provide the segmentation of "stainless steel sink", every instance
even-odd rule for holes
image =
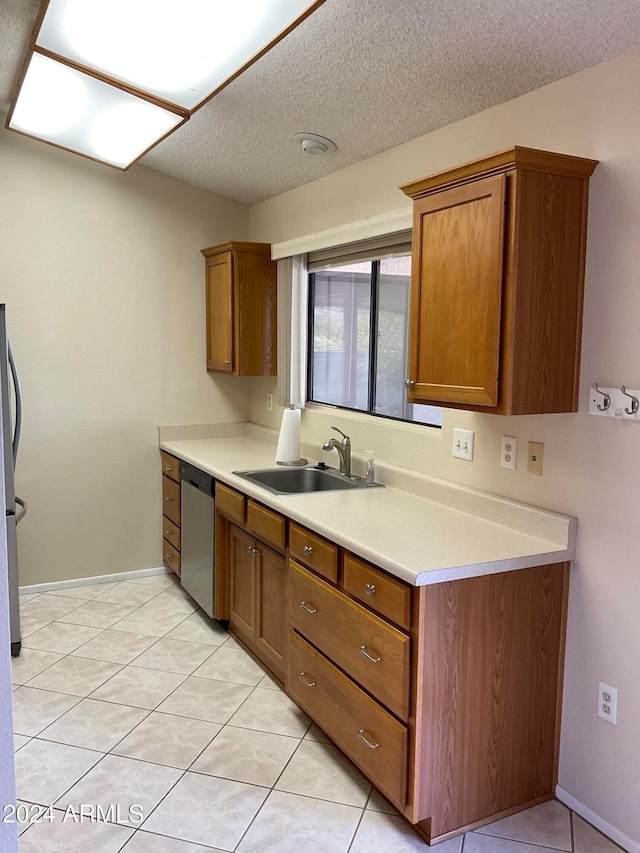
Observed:
[[[349,489],[368,487],[364,479],[355,476],[347,477],[332,469],[322,469],[316,467],[263,469],[232,472],[251,481],[274,494],[296,494]],[[377,487],[382,484],[372,484]]]

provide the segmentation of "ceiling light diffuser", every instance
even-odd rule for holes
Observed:
[[[125,168],[143,152],[183,121],[183,117],[35,52],[30,60],[20,92],[8,124],[10,128],[119,168]]]
[[[266,47],[273,39],[299,19],[312,6],[308,0],[158,0],[50,0],[36,42],[37,46],[65,57],[74,62],[187,109],[192,110]]]
[[[6,127],[122,169],[127,168],[260,57],[325,2],[322,0],[137,0],[43,0],[23,70],[22,82],[7,119]]]

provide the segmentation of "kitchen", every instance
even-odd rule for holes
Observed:
[[[632,227],[638,216],[639,169],[637,163],[639,54],[637,50],[249,207],[142,167],[122,175],[8,133],[2,132],[3,206],[1,218],[5,289],[1,298],[10,305],[11,336],[22,379],[26,421],[18,479],[30,509],[19,543],[23,586],[160,565],[157,425],[251,422],[277,430],[282,412],[268,412],[265,397],[276,388],[274,380],[213,377],[203,369],[204,307],[202,248],[231,238],[278,242],[399,208],[409,202],[396,187],[421,176],[519,143],[600,160],[591,180],[580,405],[578,414],[506,418],[445,410],[441,433],[368,422],[365,418],[338,420],[359,450],[373,446],[376,459],[578,517],[578,550],[571,577],[559,785],[629,845],[640,838],[637,807],[640,737],[635,726],[640,690],[632,653],[639,641],[635,614],[640,596],[634,550],[637,455],[634,424],[587,415],[587,396],[591,382],[638,387],[636,331],[640,303],[634,278],[639,252]],[[501,435],[545,442],[544,476],[529,476],[521,459],[515,473],[499,468]],[[609,728],[596,717],[596,684],[602,679],[620,690],[619,726]],[[333,412],[305,411],[302,437],[320,448],[336,419]],[[453,427],[474,429],[477,455],[471,465],[450,458]]]

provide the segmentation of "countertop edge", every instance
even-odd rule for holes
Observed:
[[[577,518],[513,501],[490,493],[477,492],[481,496],[496,500],[496,505],[508,507],[512,505],[543,516],[552,516],[556,525],[567,531],[563,543],[537,538],[541,551],[500,560],[473,562],[422,571],[416,571],[396,561],[389,555],[368,547],[366,543],[353,539],[342,530],[316,522],[314,518],[295,506],[296,500],[305,496],[289,495],[274,495],[225,469],[220,467],[185,449],[186,440],[161,440],[159,444],[161,449],[204,470],[222,482],[338,544],[413,586],[421,586],[537,566],[571,561],[575,558],[577,525]],[[536,541],[536,537],[531,533],[464,510],[388,486],[410,498],[435,504],[462,515],[470,515],[480,521],[520,533]],[[269,444],[253,439],[254,443],[269,452]],[[205,438],[192,438],[189,443],[208,440]],[[467,493],[475,493],[471,488],[461,487]],[[221,437],[247,438],[236,434]],[[276,467],[268,462],[261,467]],[[446,484],[454,490],[457,484]],[[234,470],[241,470],[243,466],[234,466]]]

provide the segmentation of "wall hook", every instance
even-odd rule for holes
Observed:
[[[625,413],[631,415],[635,415],[638,411],[639,407],[639,403],[638,398],[633,395],[628,393],[625,386],[621,384],[620,389],[623,394],[631,399],[631,409],[625,407]]]
[[[599,389],[598,384],[593,382],[592,389],[603,396],[603,405],[598,403],[596,407],[600,411],[604,411],[608,410],[611,404],[611,398],[609,394]]]

